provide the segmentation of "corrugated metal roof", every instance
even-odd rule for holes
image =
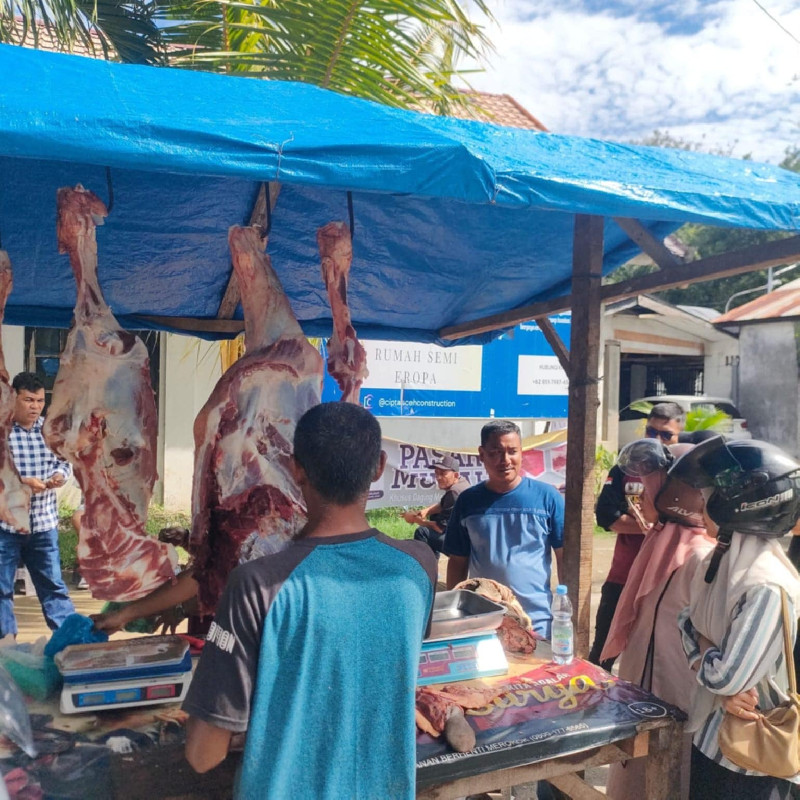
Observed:
[[[761,296],[714,319],[713,324],[717,325],[735,323],[741,323],[800,317],[800,278],[780,287],[774,291]]]

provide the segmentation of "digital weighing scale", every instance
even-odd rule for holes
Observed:
[[[418,671],[417,685],[422,686],[505,674],[508,670],[508,663],[502,645],[493,630],[476,635],[438,641],[423,641]]]
[[[508,663],[504,651],[495,631],[502,621],[505,611],[503,607],[472,591],[453,590],[437,593],[435,598],[429,635],[423,642],[418,670],[417,685],[422,686],[506,674],[508,670]]]
[[[191,678],[191,657],[187,643],[179,636],[148,636],[140,638],[71,646],[56,655],[55,661],[64,679],[60,703],[62,713],[68,714],[181,701],[186,695]]]

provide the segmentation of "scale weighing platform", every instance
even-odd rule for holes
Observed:
[[[417,684],[421,686],[506,674],[508,670],[508,662],[495,630],[501,624],[505,611],[504,607],[472,591],[464,590],[451,590],[435,593],[429,635],[423,642],[419,664]]]
[[[55,662],[64,679],[60,702],[61,712],[66,714],[149,705],[168,702],[180,702],[186,695],[191,678],[191,659],[188,643],[178,636],[147,636],[142,638],[69,646],[55,656]]]

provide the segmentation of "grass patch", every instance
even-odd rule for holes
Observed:
[[[391,537],[400,540],[412,538],[416,526],[405,522],[400,516],[402,509],[399,507],[391,507],[389,508],[374,509],[366,511],[366,516],[371,525]]]

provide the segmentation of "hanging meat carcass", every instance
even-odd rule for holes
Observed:
[[[14,423],[16,393],[10,385],[2,348],[2,341],[0,341],[0,519],[19,532],[30,533],[30,488],[22,483],[20,476],[14,464],[8,444],[8,437]],[[12,290],[13,280],[10,260],[6,251],[0,250],[0,327],[1,329],[6,303]]]
[[[345,222],[332,222],[317,230],[317,239],[321,260],[322,276],[327,290],[333,317],[333,334],[328,343],[328,370],[337,382],[342,392],[342,401],[358,403],[360,388],[368,374],[365,349],[358,340],[352,324],[347,299],[348,278],[352,260],[352,244],[350,232]]]
[[[229,231],[229,247],[241,294],[245,325],[245,355],[226,370],[194,422],[195,462],[193,486],[191,547],[202,609],[214,610],[230,570],[242,559],[278,552],[304,523],[305,507],[291,471],[291,449],[296,422],[308,409],[320,402],[323,374],[322,358],[303,334],[269,258],[259,228],[233,226]]]
[[[43,433],[49,446],[62,458],[71,462],[84,495],[85,506],[77,550],[81,573],[96,598],[121,601],[135,600],[173,578],[178,556],[173,547],[147,535],[145,524],[156,473],[157,418],[146,347],[139,338],[121,328],[103,298],[97,276],[96,226],[108,214],[103,202],[79,185],[57,191],[58,216],[57,235],[60,252],[68,254],[78,287],[73,323],[61,360]]]

